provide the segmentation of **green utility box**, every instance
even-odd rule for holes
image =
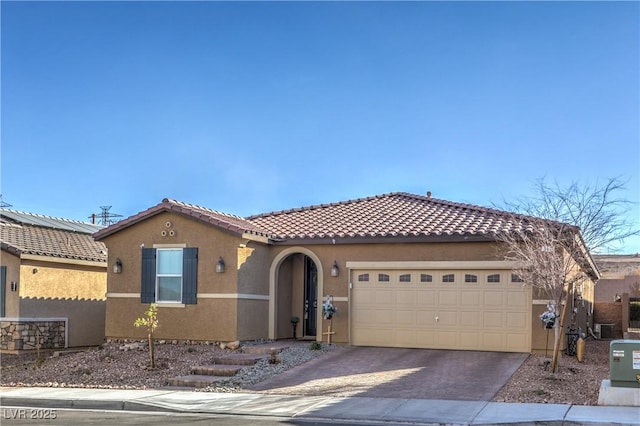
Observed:
[[[627,339],[623,340],[614,340],[610,342],[610,376],[611,386],[616,387],[629,387],[640,388],[640,340],[632,340]]]

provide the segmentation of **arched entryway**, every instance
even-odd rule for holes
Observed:
[[[269,320],[269,338],[274,339],[284,339],[293,337],[292,317],[298,317],[299,321],[296,331],[296,337],[317,339],[321,318],[321,309],[323,289],[323,276],[321,264],[317,256],[310,250],[300,247],[296,247],[282,251],[274,260],[270,269]]]

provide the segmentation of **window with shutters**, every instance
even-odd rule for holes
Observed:
[[[195,304],[197,297],[197,248],[186,248],[144,248],[142,255],[142,284],[141,299],[142,303],[172,303]]]

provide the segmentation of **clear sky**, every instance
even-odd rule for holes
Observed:
[[[400,191],[486,206],[531,194],[534,180],[541,177],[564,184],[617,177],[628,181],[624,197],[635,203],[628,216],[640,226],[640,137],[639,2],[62,2],[1,2],[1,189],[3,200],[17,210],[82,220],[112,204],[111,212],[129,216],[152,206],[168,197],[241,216]],[[621,252],[640,253],[640,238],[628,240]]]

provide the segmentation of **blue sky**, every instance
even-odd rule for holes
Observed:
[[[167,197],[243,216],[264,212],[402,191],[486,206],[531,194],[534,180],[541,177],[564,184],[617,177],[628,181],[624,197],[635,203],[628,217],[640,226],[640,117],[639,2],[15,2],[1,1],[1,189],[4,200],[18,210],[82,220],[109,204],[112,212],[129,216],[156,204]],[[622,252],[640,253],[640,237],[626,242]]]

